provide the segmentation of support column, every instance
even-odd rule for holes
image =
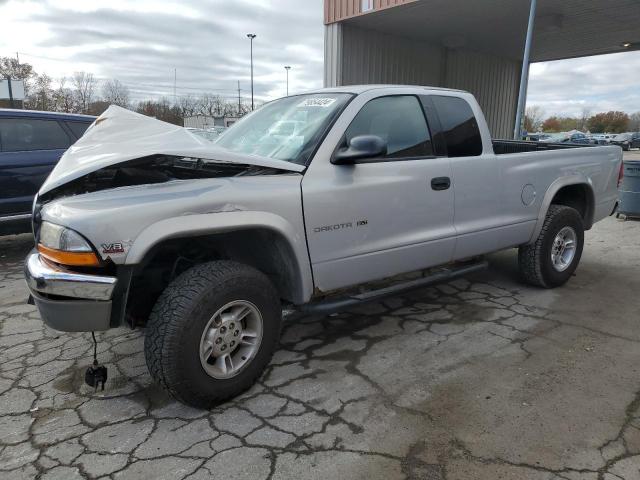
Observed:
[[[324,87],[334,87],[342,85],[342,25],[339,23],[333,23],[325,26],[324,49]]]
[[[525,44],[522,69],[516,117],[516,121],[514,129],[514,139],[520,139],[527,94],[530,60],[530,53],[533,35],[537,5],[537,0],[531,0],[529,20]]]

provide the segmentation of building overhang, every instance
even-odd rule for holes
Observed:
[[[450,48],[462,48],[521,61],[528,20],[530,0],[417,0],[412,2],[353,16],[341,21],[341,23],[396,36],[401,36]],[[532,62],[547,61],[636,50],[640,50],[640,0],[538,0],[538,4],[531,57]]]

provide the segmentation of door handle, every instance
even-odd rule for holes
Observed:
[[[451,184],[451,181],[449,177],[436,177],[431,180],[431,188],[436,191],[440,191],[449,189]]]

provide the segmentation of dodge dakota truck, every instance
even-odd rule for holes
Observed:
[[[583,250],[585,230],[614,211],[623,155],[620,147],[492,140],[480,107],[471,93],[424,87],[387,85],[332,88],[275,100],[247,116],[212,143],[182,128],[111,106],[64,155],[33,201],[33,226],[36,248],[26,259],[24,275],[45,324],[60,331],[103,331],[115,327],[145,328],[145,358],[152,377],[177,399],[197,407],[208,407],[240,393],[256,381],[277,347],[283,314],[325,314],[380,297],[450,279],[484,267],[483,255],[516,247],[523,280],[544,289],[562,286],[575,272]]]

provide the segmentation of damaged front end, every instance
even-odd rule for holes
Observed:
[[[186,267],[211,255],[211,243],[201,238],[182,243],[170,240],[153,249],[145,259],[129,264],[127,256],[134,242],[142,232],[156,224],[190,216],[205,216],[213,213],[256,209],[263,201],[284,191],[299,196],[299,184],[304,166],[280,160],[230,152],[177,126],[168,124],[118,107],[110,107],[64,155],[42,187],[34,203],[33,226],[36,248],[27,259],[24,272],[33,297],[40,310],[44,321],[54,329],[65,331],[99,331],[127,324],[134,326],[148,314],[149,306],[157,292]],[[79,244],[90,246],[81,252],[66,251],[65,243],[56,238],[56,244],[42,245],[41,231],[45,222],[49,230],[78,239]],[[82,257],[96,260],[89,263],[69,263],[65,259]],[[132,288],[140,300],[128,303]],[[216,247],[219,255],[223,247]]]
[[[171,178],[209,178],[229,172],[233,175],[252,167],[299,173],[306,168],[302,165],[272,158],[236,153],[220,147],[213,143],[195,135],[182,127],[170,124],[113,105],[103,113],[76,143],[67,150],[41,188],[40,197],[76,180],[92,181],[103,180],[126,183],[145,182],[156,183]],[[97,176],[90,174],[103,172]]]
[[[182,127],[170,124],[112,105],[103,113],[85,133],[82,138],[67,150],[41,188],[38,197],[41,204],[56,198],[121,187],[162,183],[171,181],[241,176],[246,175],[269,175],[281,173],[301,173],[305,166],[276,159],[235,153],[219,147],[214,143],[197,136]]]
[[[45,203],[58,198],[107,190],[117,188],[165,183],[171,181],[265,175],[276,175],[290,172],[277,168],[235,163],[221,162],[207,159],[158,154],[131,160],[94,171],[44,193],[38,196],[36,203],[40,207]]]

